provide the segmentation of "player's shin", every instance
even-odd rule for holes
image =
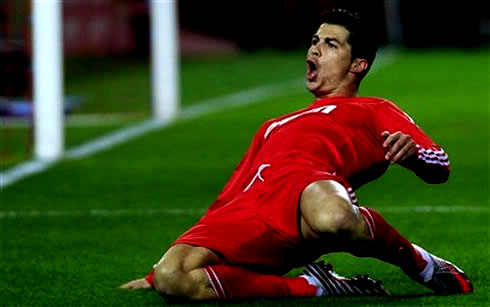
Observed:
[[[208,276],[210,282],[219,299],[259,297],[314,297],[317,293],[317,287],[309,283],[308,280],[302,277],[284,277],[280,276],[256,273],[240,267],[225,265],[218,265],[208,266],[203,269]]]
[[[424,259],[424,255],[418,250],[404,237],[384,219],[381,215],[371,208],[360,207],[360,212],[364,216],[372,239],[359,249],[353,250],[352,253],[357,256],[364,257],[373,257],[400,267],[405,273],[413,278],[417,278],[426,269],[428,262]]]

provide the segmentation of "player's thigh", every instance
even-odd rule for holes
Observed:
[[[357,207],[352,204],[348,193],[344,186],[333,180],[320,180],[312,183],[307,186],[302,193],[300,202],[301,210],[302,235],[307,239],[314,239],[339,234],[346,234],[350,236],[354,233],[359,231],[363,232],[365,225]]]

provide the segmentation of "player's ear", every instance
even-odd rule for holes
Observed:
[[[350,69],[350,71],[357,74],[360,73],[368,68],[369,64],[367,60],[359,58],[356,58],[352,63]]]

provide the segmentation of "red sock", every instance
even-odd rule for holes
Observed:
[[[153,283],[154,275],[154,270],[150,270],[152,271],[147,275],[146,274],[145,279],[153,288],[154,286],[154,281]]]
[[[368,224],[373,240],[373,245],[369,246],[360,256],[373,257],[398,266],[406,273],[411,276],[419,273],[423,271],[427,263],[419,252],[413,247],[411,243],[398,232],[380,215],[372,209],[363,207],[359,207],[360,211],[363,215]]]
[[[309,284],[305,278],[299,277],[286,277],[256,273],[240,267],[225,265],[215,265],[205,267],[204,269],[219,299],[255,297],[312,297],[316,295],[317,287]]]

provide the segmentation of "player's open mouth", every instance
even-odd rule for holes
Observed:
[[[316,78],[318,71],[316,62],[311,59],[307,59],[306,64],[307,64],[306,77],[308,81],[312,81]]]

